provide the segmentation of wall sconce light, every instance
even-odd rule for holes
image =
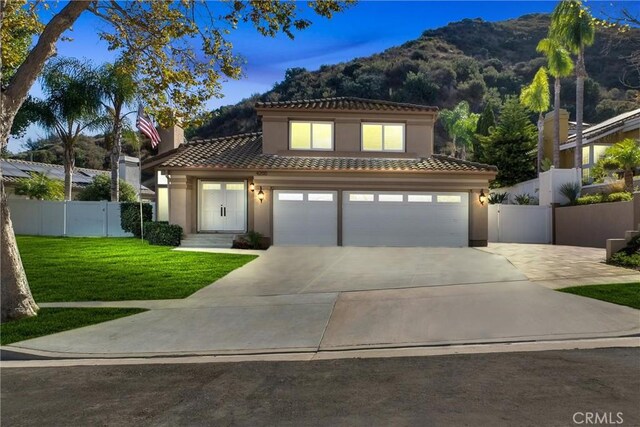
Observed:
[[[483,190],[481,190],[481,192],[479,196],[479,201],[481,205],[483,205],[485,204],[487,200],[487,196],[485,194]]]
[[[265,194],[262,189],[262,185],[257,195],[260,202],[261,204],[265,198]]]
[[[252,192],[256,191],[255,190],[255,184],[252,182],[250,182],[249,185],[249,190]]]

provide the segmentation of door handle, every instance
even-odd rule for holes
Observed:
[[[220,211],[220,215],[221,217],[224,216],[223,213],[223,207],[221,204]]]
[[[222,208],[224,209],[224,216],[226,217],[227,216],[226,211],[226,207]]]

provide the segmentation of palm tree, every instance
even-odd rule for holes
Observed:
[[[43,100],[36,101],[38,122],[58,136],[63,144],[65,176],[64,185],[66,201],[72,199],[72,177],[75,164],[75,144],[81,134],[85,130],[99,127],[105,119],[100,117],[101,101],[101,91],[96,72],[92,67],[90,63],[73,58],[61,58],[53,61],[45,67],[41,78],[43,91],[47,97]]]
[[[545,54],[547,58],[549,74],[554,77],[554,109],[553,124],[554,128],[553,139],[553,165],[556,169],[560,167],[560,104],[561,78],[569,76],[573,71],[573,62],[568,51],[556,40],[552,38],[545,38],[540,41],[537,47],[537,51]]]
[[[615,164],[618,168],[623,170],[624,174],[625,190],[632,193],[634,189],[633,180],[634,170],[640,166],[640,140],[636,140],[628,138],[607,149],[605,153],[605,160],[608,160],[611,164]]]
[[[479,118],[479,114],[471,113],[469,105],[466,101],[461,101],[451,110],[443,109],[439,116],[442,123],[452,141],[455,152],[460,144],[460,156],[464,161],[466,158],[466,149],[472,145],[474,134],[477,124]]]
[[[594,43],[595,35],[595,26],[592,16],[582,5],[581,0],[562,0],[553,11],[551,19],[550,36],[559,42],[571,52],[577,55],[575,67],[576,71],[576,136],[575,159],[575,167],[579,169],[582,165],[582,144],[583,122],[584,92],[584,81],[587,75],[584,58],[584,49]]]
[[[542,66],[535,75],[531,84],[523,88],[521,92],[520,99],[521,103],[533,111],[539,114],[537,125],[538,130],[537,157],[537,169],[539,173],[542,169],[543,149],[543,138],[544,116],[544,112],[548,111],[550,104],[550,97],[547,70]]]
[[[107,138],[111,151],[110,157],[111,171],[111,201],[119,201],[119,160],[122,144],[122,135],[124,130],[129,128],[129,124],[125,117],[128,113],[122,111],[135,100],[137,89],[136,83],[132,73],[124,62],[119,61],[112,64],[105,64],[99,71],[101,84],[103,93],[103,104],[110,122],[109,124],[110,132]]]

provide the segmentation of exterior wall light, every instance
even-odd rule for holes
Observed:
[[[249,190],[252,192],[256,191],[255,190],[255,184],[252,182],[250,182],[249,185]]]
[[[484,205],[487,201],[487,197],[482,189],[479,196],[479,201],[481,205]]]
[[[262,185],[257,195],[260,202],[261,203],[263,202],[265,198],[265,194],[262,189]]]

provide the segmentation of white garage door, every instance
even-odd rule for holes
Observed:
[[[292,245],[337,246],[337,191],[311,191],[277,190],[274,193],[274,219],[273,223],[274,231],[274,244],[279,246]]]
[[[438,192],[385,192],[353,191],[343,193],[343,246],[427,246],[460,247],[468,246],[468,209],[469,197],[468,193]]]

